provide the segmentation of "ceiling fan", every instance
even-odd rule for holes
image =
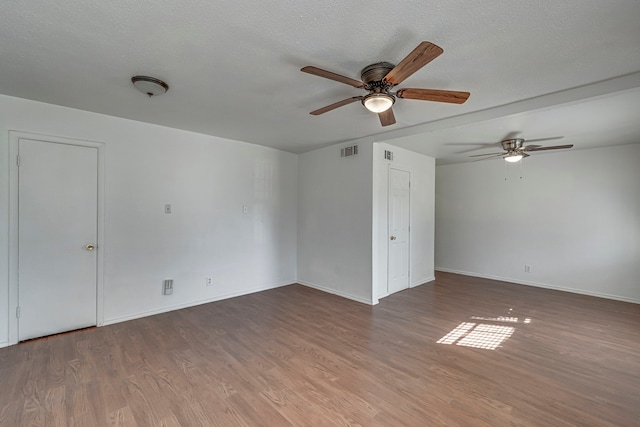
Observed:
[[[351,97],[316,110],[309,113],[313,115],[319,115],[359,100],[370,111],[378,114],[382,126],[387,126],[396,123],[395,117],[391,107],[397,98],[463,104],[471,94],[467,92],[415,88],[401,89],[395,92],[390,90],[443,53],[443,49],[432,43],[423,41],[397,65],[386,62],[379,62],[366,66],[361,72],[361,81],[344,76],[312,66],[303,67],[300,71],[369,91],[368,95]]]
[[[521,138],[512,138],[501,141],[501,145],[505,151],[501,153],[492,153],[473,155],[469,157],[482,157],[486,156],[483,160],[496,157],[503,157],[508,162],[517,162],[524,158],[529,156],[528,152],[562,149],[568,149],[573,147],[573,144],[554,146],[528,145],[524,146],[525,139]],[[553,137],[552,138],[532,139],[527,142],[536,142],[560,139],[563,137]]]

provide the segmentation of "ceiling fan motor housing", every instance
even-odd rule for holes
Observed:
[[[381,113],[388,110],[395,102],[395,97],[388,92],[394,86],[383,79],[396,65],[386,62],[381,62],[369,65],[361,71],[361,79],[365,84],[364,88],[371,92],[360,100],[364,106],[371,111],[377,113]]]
[[[361,79],[365,84],[373,87],[378,83],[382,82],[384,78],[395,66],[395,65],[388,62],[380,62],[366,66],[361,72]]]
[[[524,148],[524,144],[525,140],[521,138],[515,138],[513,139],[508,139],[501,142],[502,146],[505,151],[511,151],[520,150]]]

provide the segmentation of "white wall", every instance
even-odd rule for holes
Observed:
[[[535,154],[523,161],[521,180],[519,166],[504,167],[502,159],[436,167],[436,269],[501,279],[522,283],[635,302],[640,301],[640,144],[625,146]],[[524,273],[524,264],[531,265],[531,273]]]
[[[109,323],[296,282],[297,210],[297,155],[255,145],[0,95],[0,269],[0,347],[8,342],[8,318],[16,308],[8,306],[8,191],[9,185],[8,130],[14,130],[105,142],[105,240],[100,247],[104,254],[104,323]],[[174,295],[161,296],[161,283],[166,278],[174,279]],[[172,203],[173,213],[165,216],[162,206]],[[206,276],[213,277],[214,286],[206,287]],[[243,215],[242,206],[248,206],[248,213]]]
[[[303,284],[369,304],[373,302],[372,289],[372,145],[370,141],[363,140],[316,150],[299,155],[298,202],[298,281]],[[359,155],[350,157],[340,158],[340,147],[359,143]]]
[[[434,280],[434,240],[435,206],[435,159],[421,154],[384,143],[374,143],[373,209],[373,271],[374,294],[378,299],[387,295],[388,259],[388,174],[390,166],[409,171],[411,181],[410,204],[410,286],[413,287]],[[393,151],[393,161],[384,160],[384,150]]]

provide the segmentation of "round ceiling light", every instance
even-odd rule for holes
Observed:
[[[379,113],[383,112],[387,110],[393,105],[395,101],[394,97],[385,93],[371,93],[363,98],[362,103],[370,112]]]
[[[523,157],[523,155],[516,153],[512,153],[514,154],[510,154],[505,157],[504,156],[505,161],[513,163],[520,161]]]
[[[159,95],[163,94],[167,92],[169,88],[168,84],[161,80],[152,77],[144,76],[135,76],[131,78],[131,80],[135,88],[150,97]]]

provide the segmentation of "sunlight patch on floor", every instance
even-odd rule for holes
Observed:
[[[478,348],[494,350],[498,347],[512,335],[515,329],[514,327],[483,324],[479,324],[465,336],[457,342],[457,345]]]
[[[450,332],[439,340],[436,342],[442,344],[452,344],[459,339],[466,335],[476,324],[474,323],[463,322]]]
[[[455,343],[457,345],[476,348],[495,350],[511,336],[516,329],[511,326],[492,325],[483,323],[479,324],[471,322],[463,322],[446,335],[436,342],[450,345]],[[517,318],[514,320],[506,320],[509,322],[518,322]]]
[[[487,317],[471,316],[470,318],[473,320],[480,320],[496,322],[497,322],[520,323],[520,321],[518,317],[505,316],[491,317]],[[521,323],[522,323],[527,324],[531,323],[531,318],[526,318],[521,321]]]

